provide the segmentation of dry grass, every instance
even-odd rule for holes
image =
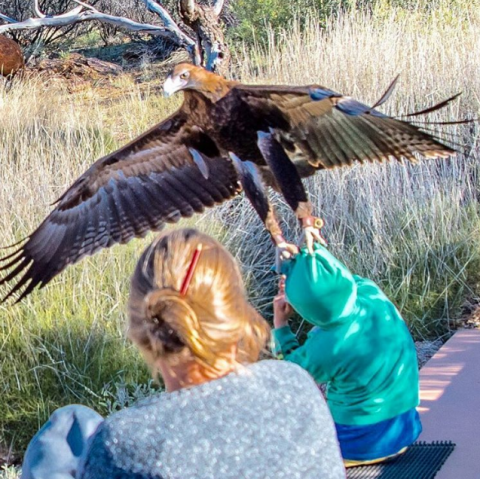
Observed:
[[[0,469],[0,478],[3,479],[19,479],[20,475],[19,472],[16,468],[12,467],[5,466],[1,468]]]
[[[370,165],[321,173],[307,184],[318,209],[327,221],[326,233],[333,251],[358,273],[368,275],[379,281],[400,307],[417,337],[440,334],[448,330],[451,322],[458,314],[458,306],[466,296],[475,296],[478,279],[479,244],[478,181],[478,127],[443,127],[444,138],[462,143],[464,154],[449,160],[431,161],[405,167],[396,164]],[[372,104],[396,75],[401,72],[401,80],[394,95],[382,109],[388,114],[404,114],[430,105],[458,92],[464,92],[459,100],[440,112],[429,116],[432,121],[479,116],[480,100],[480,60],[476,52],[480,51],[480,11],[478,2],[473,5],[441,1],[429,13],[377,6],[373,13],[355,12],[332,19],[325,31],[314,18],[307,20],[304,30],[297,25],[276,38],[272,33],[269,47],[257,49],[252,56],[245,53],[239,62],[239,75],[242,79],[282,84],[301,83],[319,83]],[[259,269],[265,257],[263,250],[253,263]],[[252,218],[249,226],[243,221],[242,228],[249,231],[254,227]],[[243,249],[259,250],[243,243]]]
[[[480,255],[478,192],[478,151],[475,147],[467,157],[412,166],[372,165],[322,173],[307,183],[314,202],[328,222],[325,231],[333,250],[356,271],[379,280],[401,309],[418,337],[446,332],[464,297],[475,295]],[[16,307],[0,306],[0,393],[0,439],[19,450],[55,408],[74,401],[90,405],[104,413],[116,407],[120,397],[135,395],[139,384],[146,383],[149,376],[137,354],[124,340],[125,304],[129,277],[146,240],[111,249],[70,268],[57,280]],[[317,82],[369,102],[374,101],[397,73],[402,72],[402,82],[385,111],[400,113],[430,104],[457,91],[465,92],[459,102],[445,110],[442,117],[478,116],[480,92],[480,10],[466,1],[464,6],[453,5],[448,18],[444,5],[428,16],[380,7],[371,15],[349,14],[332,21],[327,30],[320,30],[312,18],[304,31],[295,25],[267,48],[238,54],[238,75],[252,82],[297,83]],[[108,152],[166,116],[179,102],[168,102],[128,81],[117,85],[116,101],[108,101],[94,89],[81,95],[69,95],[60,88],[35,79],[0,91],[0,155],[2,164],[0,198],[0,244],[9,244],[30,232],[49,211],[49,204],[96,158]],[[241,261],[256,304],[267,312],[274,283],[268,271],[272,261],[271,246],[258,220],[242,198],[204,217],[198,226],[221,237]],[[476,129],[450,129],[463,142],[476,147]],[[290,236],[296,234],[291,213],[276,198]]]

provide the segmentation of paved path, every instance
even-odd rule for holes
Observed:
[[[457,446],[435,479],[480,479],[480,330],[460,330],[450,339],[420,371],[420,393],[421,403],[419,409],[422,419],[423,431],[419,439],[427,441],[452,440]]]

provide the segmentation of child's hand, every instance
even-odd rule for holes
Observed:
[[[282,276],[279,282],[279,290],[278,294],[274,298],[273,302],[274,312],[274,328],[280,328],[288,324],[288,319],[293,315],[293,309],[290,305],[286,300],[285,293],[285,276]]]

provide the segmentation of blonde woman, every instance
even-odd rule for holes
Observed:
[[[346,477],[332,421],[325,403],[310,376],[298,366],[275,360],[257,361],[270,336],[269,326],[247,301],[239,269],[233,258],[217,241],[192,229],[181,229],[162,234],[141,256],[131,283],[129,336],[139,348],[155,375],[161,374],[167,392],[153,396],[111,416],[100,424],[80,462],[76,477],[83,479],[148,479],[267,478],[338,479]]]

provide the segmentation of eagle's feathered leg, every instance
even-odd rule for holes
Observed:
[[[298,249],[295,245],[287,243],[276,217],[260,174],[256,165],[250,162],[245,162],[233,153],[229,153],[232,160],[244,192],[269,232],[273,241],[278,249],[280,254],[284,259],[288,259],[294,254],[298,253]]]
[[[283,148],[278,141],[274,138],[273,134],[259,131],[257,143],[263,157],[271,170],[280,189],[287,203],[292,209],[302,225],[304,236],[308,251],[312,253],[314,240],[325,245],[326,243],[320,232],[324,224],[322,220],[313,216],[312,212],[313,208],[311,202],[309,201],[300,176],[295,166],[285,152]]]

